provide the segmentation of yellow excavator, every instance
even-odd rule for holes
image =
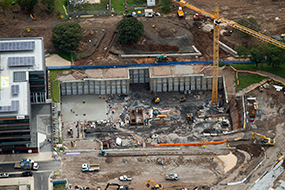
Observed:
[[[275,144],[275,139],[273,138],[268,138],[265,136],[261,134],[252,132],[252,139],[254,142],[255,136],[259,136],[259,137],[263,138],[262,143],[265,145],[274,146]]]
[[[152,101],[156,104],[160,103],[160,100],[159,96],[156,95],[156,92],[154,92],[155,97],[153,97]]]
[[[164,187],[160,184],[157,184],[155,181],[148,179],[146,183],[146,187],[150,187],[150,183],[149,185],[150,182],[154,184],[154,188],[153,186],[152,189],[157,190],[162,190],[163,188]]]

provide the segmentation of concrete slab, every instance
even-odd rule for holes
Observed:
[[[107,113],[107,106],[104,99],[99,98],[97,95],[79,95],[75,96],[62,96],[62,111],[63,115],[62,118],[62,122],[70,121],[85,120],[102,120],[107,119],[106,113]],[[85,104],[83,104],[83,100],[85,100]],[[71,109],[72,107],[73,111],[71,113]],[[86,116],[83,115],[85,112]]]
[[[54,54],[50,55],[50,56],[46,58],[46,64],[47,68],[49,66],[67,66],[71,65],[71,62],[66,60],[62,58],[56,54]]]
[[[203,65],[178,65],[174,66],[174,75],[184,75],[199,74],[200,70],[203,68]]]
[[[171,67],[169,66],[159,66],[155,67],[152,67],[151,70],[151,76],[167,76],[172,75]]]
[[[85,70],[85,73],[92,78],[96,78],[100,79],[107,78],[128,78],[128,69],[126,68],[113,68],[111,69],[89,69]]]

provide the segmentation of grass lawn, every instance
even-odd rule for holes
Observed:
[[[51,88],[51,94],[52,102],[57,103],[61,102],[60,101],[59,81],[57,80],[56,79],[56,74],[58,73],[62,73],[62,70],[50,70],[50,74]]]
[[[124,3],[125,5],[125,0],[111,0],[112,6],[113,9],[114,7],[114,11],[118,14],[123,14],[121,13],[125,12],[125,8]]]
[[[54,13],[58,13],[59,11],[60,15],[65,15],[65,10],[64,12],[63,5],[64,5],[67,10],[67,0],[55,0],[55,6],[53,11]]]
[[[260,63],[258,68],[257,66],[256,68],[256,64],[254,63],[246,64],[240,63],[242,64],[230,64],[230,65],[239,70],[260,70],[269,72],[277,75],[283,78],[285,78],[285,72],[284,65],[281,65],[280,68],[273,68],[270,66],[266,64],[263,64],[263,67],[259,67],[262,65]]]
[[[58,185],[54,185],[54,190],[65,190],[65,184],[56,184]]]
[[[241,73],[243,74],[239,74],[239,85],[236,86],[236,91],[242,90],[243,89],[251,85],[252,84],[261,82],[264,79],[269,79],[268,77],[264,77],[259,75],[249,74]],[[237,81],[235,78],[235,82],[237,83]]]

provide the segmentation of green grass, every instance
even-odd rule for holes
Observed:
[[[111,0],[112,5],[112,9],[113,7],[115,11],[117,14],[123,14],[121,13],[125,12],[125,5],[124,7],[125,3],[125,0]]]
[[[67,6],[66,8],[67,4],[67,0],[55,0],[55,6],[53,12],[56,13],[60,13],[60,15],[65,15],[65,10],[64,12],[63,5],[64,5],[67,10]]]
[[[58,185],[54,185],[54,190],[65,190],[65,184],[56,184]]]
[[[264,77],[259,75],[249,74],[243,74],[238,76],[239,78],[239,85],[236,86],[236,91],[241,90],[251,85],[251,84],[258,83],[265,79],[269,79],[268,77]],[[237,79],[235,79],[236,84],[237,83]]]
[[[15,7],[16,6],[19,4],[16,4],[13,6],[12,3],[14,1],[16,3],[15,1],[16,0],[4,0],[4,2],[0,2],[0,5],[5,5],[5,4],[9,6],[11,8]]]
[[[60,95],[59,82],[60,81],[56,80],[56,74],[59,73],[57,72],[62,73],[62,70],[50,70],[50,74],[51,88],[51,97],[53,102],[55,103],[59,103],[60,101]]]

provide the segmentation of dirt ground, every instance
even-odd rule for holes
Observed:
[[[129,48],[123,47],[117,43],[115,32],[116,23],[122,19],[123,16],[70,19],[79,23],[83,30],[83,38],[77,51],[82,57],[89,56],[88,58],[80,59],[74,64],[85,65],[97,65],[100,61],[100,65],[105,64],[122,64],[154,62],[154,58],[136,59],[119,59],[115,54],[109,53],[112,43],[120,50],[117,52],[130,51],[141,51],[141,53],[153,52],[161,49],[161,53],[168,52],[181,52],[189,51],[192,43],[204,55],[198,60],[211,60],[212,56],[212,33],[203,31],[199,29],[199,25],[194,24],[192,17],[195,12],[186,8],[185,7],[186,19],[178,19],[176,13],[178,6],[173,3],[172,13],[158,17],[146,19],[147,18],[140,18],[145,25],[145,34],[137,48]],[[22,11],[17,7],[10,8],[2,5],[0,14],[1,38],[20,37],[44,37],[45,50],[50,51],[56,51],[51,42],[52,29],[58,22],[67,22],[67,20],[58,20],[59,15],[55,15],[45,11],[43,6],[39,4],[35,8],[37,20],[33,20],[29,18],[27,13]],[[257,1],[251,1],[221,0],[221,4],[245,18],[250,17],[254,17],[261,26],[261,28],[272,35],[279,35],[284,32],[284,13],[283,8],[285,5],[284,1],[261,0]],[[234,33],[230,36],[221,36],[221,41],[233,48],[241,44],[248,46],[254,43],[258,43],[259,39],[251,38],[242,39]],[[223,8],[219,8],[221,16],[231,20],[238,21],[240,17]],[[213,11],[214,0],[206,2],[200,0],[195,2],[196,5],[209,11]],[[169,61],[179,61],[196,60],[196,58],[184,58],[169,58]],[[220,59],[226,59],[230,56],[220,49]],[[32,33],[25,33],[26,28],[32,29]],[[225,26],[221,26],[222,30],[231,28]],[[156,25],[156,28],[152,28],[151,25]],[[158,7],[157,11],[161,11]]]

